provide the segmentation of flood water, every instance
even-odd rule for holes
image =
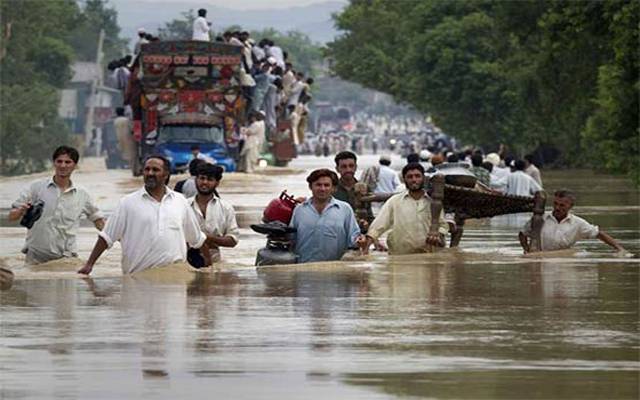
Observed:
[[[555,253],[543,258],[522,257],[516,235],[527,216],[508,216],[468,223],[460,248],[436,254],[392,257],[378,253],[346,261],[257,270],[252,266],[256,251],[265,240],[247,227],[258,219],[263,206],[285,188],[295,195],[309,195],[304,180],[308,168],[333,166],[329,158],[301,157],[287,170],[253,175],[229,174],[218,191],[236,207],[242,229],[239,247],[223,250],[224,263],[207,273],[196,273],[178,265],[122,277],[118,244],[100,259],[91,278],[81,278],[74,272],[80,265],[72,260],[34,267],[23,267],[24,228],[6,222],[6,212],[15,195],[34,176],[1,179],[0,204],[3,218],[0,223],[0,265],[15,271],[13,287],[0,293],[0,398],[113,399],[120,398],[165,399],[206,397],[240,399],[375,399],[398,398],[476,399],[635,399],[639,398],[640,342],[639,328],[640,214],[639,194],[623,179],[581,171],[542,171],[546,191],[564,187],[576,190],[579,200],[574,211],[616,238],[635,258],[616,257],[612,250],[596,240],[581,241],[574,251]],[[107,215],[122,195],[142,185],[124,171],[105,171],[98,160],[88,160],[74,176],[76,182],[90,188]],[[80,259],[86,259],[96,238],[95,230],[84,223],[79,239]],[[359,163],[363,167],[376,161],[370,155]],[[394,167],[401,168],[400,159],[394,159]]]

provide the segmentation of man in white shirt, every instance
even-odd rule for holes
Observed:
[[[221,260],[219,247],[234,247],[238,244],[239,230],[232,205],[219,198],[216,190],[222,178],[223,172],[222,167],[205,163],[198,169],[196,183],[198,194],[187,200],[194,211],[200,228],[207,236],[208,241],[207,248],[201,248],[206,266]]]
[[[515,171],[508,176],[506,180],[506,194],[510,195],[527,196],[533,196],[537,191],[541,191],[542,187],[530,176],[524,173],[525,163],[522,159],[515,162]]]
[[[144,28],[140,28],[137,30],[138,36],[139,38],[134,47],[134,56],[136,56],[140,53],[141,49],[141,45],[145,44],[150,42],[146,39],[146,32]]]
[[[551,251],[571,248],[579,239],[591,239],[596,238],[607,244],[619,252],[625,252],[625,249],[619,244],[609,235],[596,226],[589,223],[585,220],[572,214],[570,211],[575,202],[575,195],[567,190],[559,190],[554,193],[553,211],[544,215],[540,238],[541,242],[542,251]],[[523,231],[519,233],[519,239],[525,253],[529,253],[531,249],[532,224],[530,220],[525,226]]]
[[[74,148],[60,145],[54,152],[52,157],[55,170],[54,176],[33,181],[28,187],[22,191],[9,212],[9,220],[13,221],[21,219],[30,207],[40,201],[44,203],[41,216],[28,230],[25,243],[22,252],[26,254],[26,264],[37,264],[65,257],[77,257],[76,237],[81,217],[86,216],[100,231],[104,226],[104,218],[86,189],[74,185],[71,180],[71,176],[76,167],[79,157],[78,151]]]
[[[538,184],[538,185],[542,186],[541,175],[540,171],[533,162],[534,158],[532,154],[528,154],[524,156],[525,165],[525,169],[524,172],[528,175],[532,177]]]
[[[199,41],[210,41],[210,35],[209,37],[210,27],[211,23],[206,20],[206,15],[207,11],[204,9],[198,9],[198,17],[194,20],[193,25],[193,31],[192,40]]]
[[[490,186],[493,189],[501,192],[505,191],[507,179],[511,172],[509,167],[501,167],[500,165],[501,161],[500,156],[496,153],[491,153],[486,156],[485,161],[490,162],[493,166],[490,176],[491,177]]]
[[[374,191],[375,194],[388,194],[395,193],[397,189],[401,184],[399,177],[397,172],[390,168],[391,162],[390,156],[386,155],[381,155],[379,159],[379,170],[378,174],[377,185]]]
[[[125,274],[137,272],[150,268],[186,260],[187,252],[187,243],[194,248],[200,248],[205,242],[207,238],[200,230],[195,214],[184,197],[167,186],[170,174],[170,165],[168,160],[162,156],[151,156],[145,162],[143,171],[144,175],[144,184],[143,188],[122,198],[101,232],[88,260],[78,272],[82,274],[90,274],[95,263],[104,251],[117,241],[121,241],[122,253],[122,269]]]

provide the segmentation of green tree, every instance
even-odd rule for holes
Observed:
[[[192,36],[193,23],[196,18],[195,11],[191,9],[186,12],[181,13],[182,17],[181,19],[175,19],[164,24],[164,26],[158,29],[158,37],[162,40],[190,40]]]

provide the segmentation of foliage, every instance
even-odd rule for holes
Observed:
[[[162,27],[158,29],[158,37],[162,40],[191,40],[193,28],[193,23],[196,18],[195,11],[191,9],[186,12],[181,13],[182,17],[181,19],[175,19],[167,23]]]
[[[441,128],[467,142],[494,149],[501,142],[510,145],[520,155],[541,146],[550,146],[562,150],[564,164],[602,166],[611,171],[625,172],[638,171],[638,3],[624,0],[565,2],[538,0],[518,1],[459,0],[454,2],[437,0],[352,0],[342,13],[335,16],[336,25],[343,33],[328,47],[333,69],[339,76],[387,93],[430,114]]]
[[[104,57],[120,56],[125,42],[118,38],[119,28],[117,24],[115,10],[106,7],[106,2],[101,0],[87,0],[82,10],[74,0],[32,0],[28,1],[4,0],[0,4],[0,23],[2,31],[2,40],[0,44],[0,173],[5,174],[29,173],[45,169],[52,150],[59,145],[71,142],[72,138],[68,129],[58,116],[60,92],[69,82],[72,76],[71,65],[74,60],[95,60],[98,33],[101,28],[105,29]]]

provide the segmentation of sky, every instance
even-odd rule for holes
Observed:
[[[243,0],[239,1],[221,0],[199,0],[203,8],[210,6],[215,6],[238,10],[272,9],[277,8],[285,8],[299,6],[304,6],[312,4],[327,2],[327,0]],[[141,3],[150,3],[154,4],[169,3],[179,3],[179,0],[129,0]],[[345,4],[348,0],[344,0]]]

